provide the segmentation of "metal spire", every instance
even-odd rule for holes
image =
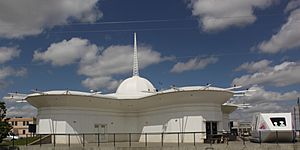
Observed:
[[[134,31],[134,53],[133,57],[134,55],[133,60],[133,76],[139,76],[138,63],[138,58],[137,47],[137,43],[136,34]]]

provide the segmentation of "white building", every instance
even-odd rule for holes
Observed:
[[[139,76],[136,37],[135,35],[134,42],[134,55],[133,76],[123,81],[119,86],[116,93],[107,94],[103,94],[95,92],[90,93],[84,92],[63,90],[65,91],[50,91],[31,94],[26,97],[26,100],[32,105],[38,109],[37,124],[37,133],[44,134],[62,134],[85,133],[149,133],[182,132],[200,132],[215,133],[218,131],[229,130],[229,114],[237,108],[235,105],[224,104],[235,94],[232,88],[222,88],[207,86],[174,87],[163,91],[157,91],[150,81]],[[176,138],[171,136],[163,139],[166,141],[177,142],[177,134]],[[197,142],[202,142],[206,137],[205,133],[204,135],[197,135]],[[132,140],[139,141],[143,141],[144,136],[135,136]],[[148,138],[148,141],[153,142],[160,140],[152,135],[153,138]],[[180,139],[186,142],[192,141],[190,136]],[[65,142],[66,138],[56,139],[56,142]]]

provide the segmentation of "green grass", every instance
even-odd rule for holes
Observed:
[[[21,138],[19,139],[14,141],[14,145],[26,145],[26,138]],[[0,146],[6,146],[13,145],[13,141],[2,141],[4,142],[0,143]],[[29,144],[38,139],[40,138],[38,137],[28,137],[27,140],[27,144]]]

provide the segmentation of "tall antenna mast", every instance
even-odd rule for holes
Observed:
[[[138,60],[137,45],[137,41],[136,34],[134,31],[134,53],[133,57],[134,55],[133,60],[133,76],[139,76],[138,64]]]

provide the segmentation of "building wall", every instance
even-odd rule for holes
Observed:
[[[21,137],[26,137],[26,134],[31,134],[28,131],[28,125],[30,124],[34,124],[35,122],[35,118],[10,118],[8,121],[12,126],[13,127],[12,132],[18,136]]]
[[[205,132],[205,121],[214,121],[218,122],[218,131],[225,129],[223,122],[228,122],[221,111],[221,106],[213,104],[188,104],[186,105],[175,105],[144,110],[140,112],[120,112],[116,110],[103,110],[83,108],[58,107],[40,108],[38,114],[38,121],[37,132],[41,134],[57,134],[90,133],[141,133],[186,132]],[[167,134],[163,141],[172,141],[177,142],[177,135],[172,136]],[[180,136],[180,140],[187,142],[193,140],[193,135]],[[145,141],[144,137],[137,134],[132,136],[132,141]],[[155,136],[153,135],[148,137],[148,141],[160,141],[161,136],[159,135]],[[61,136],[61,138],[56,138],[56,143],[62,143],[66,142],[66,137]],[[205,134],[197,134],[197,140],[202,141],[206,137]],[[78,137],[73,137],[71,141],[75,142],[79,142],[83,139],[77,136]],[[109,140],[109,138],[105,139],[102,140]],[[117,139],[122,140],[122,137]]]

